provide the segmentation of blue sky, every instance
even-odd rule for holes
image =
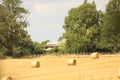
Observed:
[[[29,34],[29,36],[30,34],[33,41],[41,42],[45,40],[50,40],[52,42],[56,42],[58,40],[59,36],[61,36],[64,31],[63,27],[62,27],[64,23],[64,19],[66,15],[67,17],[68,10],[74,7],[77,7],[82,4],[84,0],[23,0],[23,7],[27,8],[30,12],[30,14],[27,20],[29,23],[30,24],[27,29]],[[97,9],[103,10],[103,11],[105,10],[105,6],[109,0],[94,0],[95,1],[97,5]],[[87,1],[92,2],[93,0],[89,0]]]

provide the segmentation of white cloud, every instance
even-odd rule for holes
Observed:
[[[34,7],[35,11],[41,15],[49,15],[54,13],[59,7],[60,6],[56,6],[58,5],[53,3],[50,3],[46,4],[36,4]]]
[[[59,17],[59,14],[63,13],[67,14],[67,11],[72,8],[75,7],[76,7],[83,2],[83,0],[77,1],[80,3],[76,3],[76,2],[72,0],[72,1],[67,0],[65,1],[61,1],[59,4],[58,2],[52,3],[53,2],[45,3],[37,3],[34,5],[34,9],[36,12],[37,13],[41,15],[46,15],[44,16],[48,15],[46,16],[50,15],[48,16],[55,15],[56,15],[56,12]]]

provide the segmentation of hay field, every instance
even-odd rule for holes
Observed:
[[[117,76],[118,74],[118,68],[120,68],[120,55],[107,55],[103,56],[99,56],[101,57],[98,59],[91,59],[90,56],[61,56],[57,57],[53,56],[49,57],[48,56],[46,57],[44,56],[39,58],[33,59],[16,59],[0,60],[0,75],[3,76],[12,76],[13,78],[13,80],[118,80]],[[75,58],[77,62],[77,65],[73,66],[68,66],[67,64],[67,60],[71,58]],[[35,60],[40,61],[40,68],[31,68],[30,63]]]

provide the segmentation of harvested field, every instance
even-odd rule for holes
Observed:
[[[104,55],[106,56],[102,56],[98,59],[91,59],[90,56],[61,56],[57,57],[57,56],[46,57],[42,57],[34,59],[16,59],[0,60],[0,75],[3,76],[12,76],[13,80],[118,80],[118,70],[120,67],[120,55]],[[77,65],[73,66],[68,66],[67,64],[67,60],[72,57],[76,59],[77,63]],[[31,68],[30,63],[35,60],[36,60],[40,62],[40,68]]]

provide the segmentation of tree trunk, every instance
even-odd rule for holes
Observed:
[[[114,40],[114,52],[118,52],[118,41],[116,40]]]

